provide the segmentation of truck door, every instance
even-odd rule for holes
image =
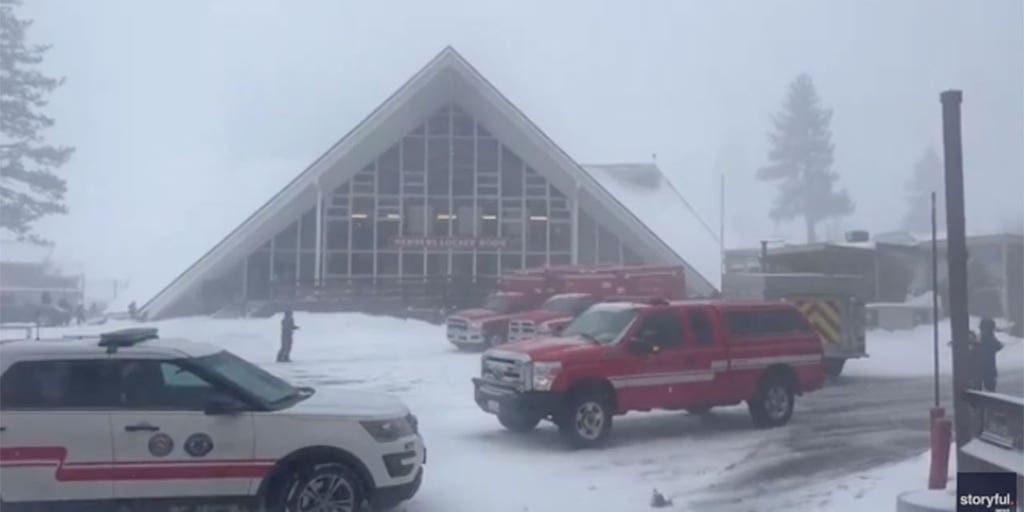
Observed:
[[[707,307],[688,307],[684,311],[689,332],[683,350],[683,361],[686,371],[693,375],[693,380],[679,396],[682,400],[681,407],[722,403],[727,400],[729,388],[728,349],[722,327],[716,320],[715,311]]]
[[[686,373],[683,350],[684,328],[679,308],[650,309],[636,322],[626,341],[626,355],[620,362],[618,372],[609,378],[617,391],[620,407],[631,409],[650,409],[667,407],[678,401],[675,397],[676,392],[693,377]]]

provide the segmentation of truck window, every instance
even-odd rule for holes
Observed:
[[[737,338],[752,338],[801,334],[806,334],[810,332],[797,311],[788,309],[780,309],[778,310],[743,311],[733,311],[725,313],[725,319],[730,335]]]
[[[638,314],[637,308],[603,307],[599,305],[588,309],[574,319],[563,331],[562,336],[568,337],[577,336],[583,337],[604,345],[617,343]]]
[[[681,346],[683,338],[683,328],[678,313],[674,310],[664,310],[662,311],[656,311],[646,316],[638,332],[642,336],[646,337],[648,332],[653,332],[652,338],[657,345],[663,347],[668,347]]]
[[[689,310],[688,315],[690,326],[697,344],[703,346],[708,346],[713,344],[714,340],[711,321],[706,311],[700,310]]]
[[[541,307],[543,310],[561,313],[576,315],[585,309],[594,302],[589,296],[554,296],[546,301]]]
[[[86,408],[109,408],[114,406],[116,402],[111,380],[111,366],[107,360],[48,360],[44,361],[26,361],[17,363],[7,370],[0,381],[0,409],[63,409]]]

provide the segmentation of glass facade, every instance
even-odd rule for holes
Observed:
[[[315,205],[250,255],[240,271],[244,276],[243,295],[248,299],[267,299],[288,290],[318,287],[328,288],[361,283],[377,284],[450,276],[454,278],[494,278],[506,272],[524,268],[572,264],[572,198],[554,187],[539,173],[454,103],[443,107],[358,172],[349,181],[323,196],[321,258],[316,257],[317,223]],[[641,258],[621,244],[618,238],[581,210],[579,214],[579,263],[642,263]]]

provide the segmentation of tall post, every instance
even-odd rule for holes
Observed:
[[[580,219],[579,214],[580,210],[579,206],[580,198],[580,185],[578,182],[574,184],[571,208],[572,225],[571,234],[571,261],[572,265],[579,265],[579,239]]]
[[[316,184],[316,203],[315,226],[316,235],[315,244],[314,267],[314,288],[318,289],[322,287],[323,245],[323,194],[319,179]]]
[[[961,111],[962,91],[952,90],[941,93],[945,174],[947,250],[949,297],[949,314],[952,334],[953,402],[955,416],[954,425],[955,439],[959,455],[971,436],[971,419],[964,393],[968,388],[970,368],[968,307],[967,300],[967,254],[965,232],[963,164],[961,133]]]
[[[937,223],[936,200],[936,192],[931,192],[931,219],[932,237],[931,250],[932,262],[931,261],[932,280],[933,345],[934,381],[934,407],[938,408],[940,404],[939,369],[939,322],[938,299],[938,270],[937,247]]]
[[[725,233],[725,229],[724,225],[725,221],[725,175],[723,171],[721,175],[720,188],[720,221],[719,232],[720,254],[720,273],[724,276],[726,269]]]

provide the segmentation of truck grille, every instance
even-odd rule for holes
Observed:
[[[447,339],[452,343],[457,345],[474,344],[483,344],[483,336],[479,329],[474,329],[470,327],[469,323],[466,319],[455,317],[449,317],[446,322],[446,331]]]
[[[482,373],[481,377],[485,380],[503,384],[516,385],[525,382],[523,368],[523,363],[518,361],[490,356],[484,356],[482,363]]]
[[[536,327],[534,321],[522,320],[514,320],[509,322],[508,335],[509,341],[516,341],[530,339],[536,337]]]

